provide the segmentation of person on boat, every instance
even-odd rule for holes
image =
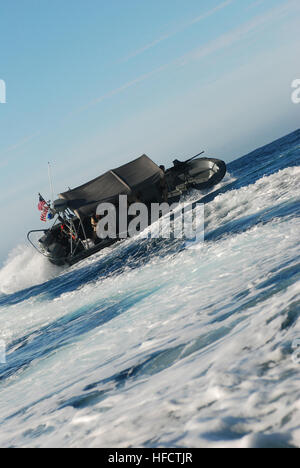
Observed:
[[[96,232],[98,222],[96,214],[95,216],[94,214],[91,218],[91,224],[93,232]]]
[[[93,241],[96,246],[101,240],[98,236],[97,233],[97,227],[98,223],[101,218],[101,216],[96,214],[91,217],[92,236],[91,240]]]

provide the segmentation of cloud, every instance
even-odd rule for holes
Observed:
[[[69,116],[79,113],[93,106],[102,102],[107,99],[112,97],[139,83],[140,83],[161,72],[168,68],[171,65],[168,63],[161,66],[130,81],[124,84],[119,87],[114,89],[95,99],[70,114]]]
[[[193,50],[180,57],[165,64],[128,82],[117,88],[91,101],[85,106],[70,114],[71,115],[77,114],[114,96],[137,84],[146,80],[173,66],[178,66],[182,67],[187,65],[191,62],[200,60],[221,50],[229,47],[239,42],[258,29],[279,18],[282,18],[284,14],[289,13],[293,7],[299,7],[298,0],[290,0],[279,6],[273,8],[238,27],[220,36],[204,45]],[[215,8],[214,10],[219,9],[230,3],[227,1]],[[200,21],[200,17],[196,17],[193,21]],[[211,15],[213,10],[210,11]]]
[[[223,49],[231,46],[247,37],[250,33],[254,32],[262,26],[266,25],[270,22],[279,18],[282,18],[284,14],[288,13],[292,7],[298,5],[295,0],[291,0],[284,4],[274,8],[263,14],[224,34],[209,43],[186,54],[184,56],[177,60],[177,63],[183,66],[188,64],[191,61],[199,60],[204,58]]]
[[[33,134],[26,137],[17,143],[10,146],[2,151],[1,150],[1,155],[5,155],[23,146],[29,142],[41,133],[39,132],[37,132]],[[6,162],[2,162],[0,167],[1,167],[7,164],[10,161],[4,161]]]
[[[137,50],[133,52],[125,58],[120,61],[125,62],[140,55],[145,52],[161,43],[162,42],[174,36],[188,28],[199,22],[208,18],[216,13],[221,10],[232,4],[234,0],[226,0],[214,8],[201,15],[198,16],[169,33],[163,35],[157,39]]]
[[[256,0],[256,1],[248,6],[247,9],[255,8],[255,7],[259,6],[265,2],[265,0]]]

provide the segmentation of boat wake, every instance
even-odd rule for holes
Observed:
[[[11,294],[45,282],[62,272],[63,269],[50,264],[47,259],[36,252],[32,247],[24,245],[19,245],[9,254],[8,258],[0,272],[0,292],[3,294]]]

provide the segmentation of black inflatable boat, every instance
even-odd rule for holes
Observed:
[[[226,165],[222,160],[200,157],[203,152],[184,162],[175,160],[172,167],[166,170],[163,166],[158,166],[149,158],[145,155],[125,165],[110,171],[77,188],[60,194],[60,198],[52,203],[46,202],[40,194],[40,209],[43,213],[41,219],[46,222],[46,217],[52,220],[52,227],[48,229],[30,231],[27,237],[32,246],[40,253],[48,258],[51,263],[58,265],[72,265],[112,245],[124,237],[118,232],[116,236],[99,239],[95,234],[93,222],[98,206],[102,203],[111,203],[119,210],[119,203],[120,195],[127,195],[129,204],[138,201],[149,207],[154,203],[167,203],[172,204],[178,202],[181,197],[193,189],[202,190],[213,187],[222,181],[226,173]]]

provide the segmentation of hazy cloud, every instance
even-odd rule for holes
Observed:
[[[298,1],[292,0],[284,4],[274,8],[263,14],[224,34],[209,43],[186,54],[178,60],[178,64],[185,65],[194,60],[199,60],[223,49],[229,47],[242,40],[248,35],[261,27],[278,18],[282,18],[283,15],[289,12],[292,7],[299,6]]]
[[[199,22],[206,19],[221,10],[232,4],[234,0],[227,0],[222,3],[214,8],[201,15],[200,15],[169,33],[167,33],[156,39],[150,43],[139,49],[133,52],[125,58],[120,61],[125,62],[143,53],[156,46],[162,42],[170,38]]]
[[[5,155],[21,147],[26,144],[40,134],[40,132],[37,132],[33,134],[26,137],[17,143],[10,146],[0,152],[1,155]],[[3,166],[3,163],[2,164]]]
[[[289,1],[279,6],[273,8],[265,13],[222,35],[206,44],[191,51],[180,57],[134,79],[92,101],[74,113],[75,114],[99,103],[141,82],[142,82],[172,66],[184,66],[193,61],[200,60],[225,48],[229,47],[242,40],[249,34],[255,31],[259,28],[266,25],[270,22],[282,17],[284,14],[289,13],[293,7],[299,7],[298,0],[289,0]],[[220,5],[213,10],[220,9],[222,6]],[[226,2],[222,4],[223,7],[230,2]],[[193,21],[199,21],[199,17]]]

